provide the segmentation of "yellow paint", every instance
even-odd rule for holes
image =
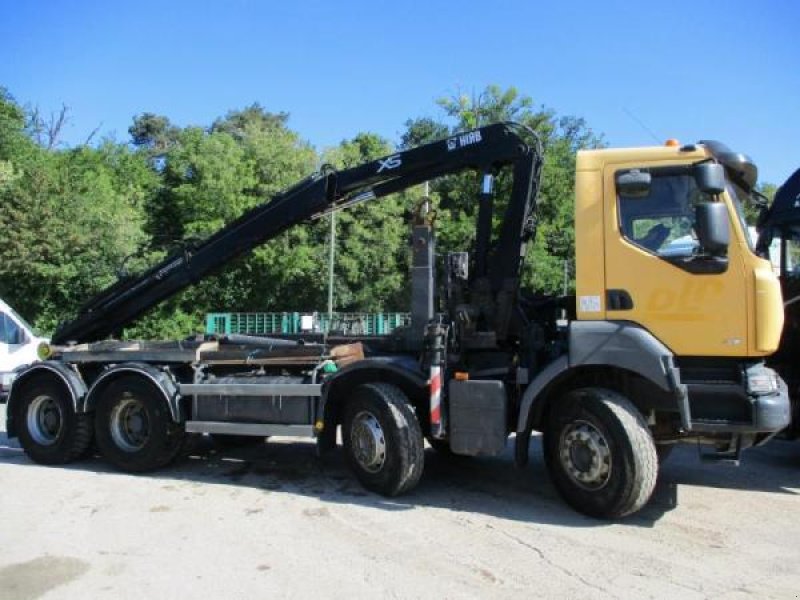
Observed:
[[[753,271],[754,275],[755,309],[755,344],[754,353],[772,353],[777,349],[782,331],[784,311],[780,286],[768,261],[761,259],[762,264],[756,266]],[[774,314],[779,314],[781,319],[775,319]]]
[[[576,279],[576,296],[599,296],[601,300],[601,312],[578,312],[578,318],[588,320],[601,320],[606,318],[604,297],[605,279],[605,263],[602,249],[604,245],[603,218],[603,205],[597,192],[602,188],[602,174],[596,170],[581,170],[579,165],[576,180],[576,197],[575,216],[576,238],[576,262],[579,275]],[[580,231],[580,242],[576,237]],[[577,306],[580,310],[580,301]]]
[[[721,196],[728,209],[731,229],[727,271],[717,274],[692,274],[625,240],[619,229],[615,183],[616,170],[690,164],[709,156],[701,145],[690,151],[682,151],[676,147],[661,147],[595,150],[578,152],[575,207],[576,239],[577,317],[582,320],[612,319],[634,321],[647,329],[679,356],[764,356],[777,348],[783,323],[783,311],[779,284],[768,262],[756,256],[749,247],[731,199],[726,193]],[[606,289],[625,289],[633,300],[634,309],[620,311],[608,310],[605,304]],[[600,312],[581,308],[597,308],[593,298],[600,298]]]

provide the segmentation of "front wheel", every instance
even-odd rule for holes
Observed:
[[[130,472],[145,472],[165,466],[175,458],[181,449],[184,436],[181,426],[173,422],[166,403],[159,390],[151,383],[138,376],[124,376],[111,383],[104,392],[97,405],[95,425],[97,444],[103,457],[119,469]]]
[[[345,408],[342,433],[344,448],[348,463],[363,486],[370,490],[386,496],[396,496],[412,489],[418,482],[422,474],[424,462],[424,444],[421,429],[414,410],[404,393],[394,385],[381,383],[358,385]]]
[[[580,512],[597,518],[620,518],[636,512],[646,504],[653,492],[658,472],[658,461],[655,445],[646,423],[636,407],[623,396],[610,390],[598,388],[584,388],[570,392],[552,406],[544,436],[545,460],[554,484],[567,503]]]

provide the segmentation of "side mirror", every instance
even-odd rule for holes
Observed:
[[[727,208],[723,202],[703,202],[696,206],[695,230],[701,247],[712,256],[725,256],[729,244],[729,222]]]
[[[651,183],[651,176],[649,172],[634,169],[618,173],[616,177],[616,182],[618,193],[624,196],[638,198],[645,197],[649,195]]]
[[[721,164],[706,162],[694,166],[693,170],[693,174],[696,184],[701,191],[711,195],[717,195],[722,193],[725,188],[725,180],[724,169]]]

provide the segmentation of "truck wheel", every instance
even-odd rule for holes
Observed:
[[[658,462],[655,445],[646,423],[634,405],[618,393],[601,388],[585,388],[570,392],[552,407],[544,437],[545,461],[554,484],[567,503],[580,512],[597,518],[620,518],[638,511],[649,500],[655,485],[658,469]]]
[[[144,472],[165,466],[175,458],[181,449],[184,436],[182,426],[173,422],[167,406],[160,392],[149,382],[138,376],[125,376],[111,383],[100,398],[96,407],[95,426],[97,443],[103,457],[119,469],[130,472]]]
[[[358,386],[345,407],[342,434],[346,457],[357,478],[365,488],[386,496],[396,496],[413,488],[420,479],[424,464],[424,444],[421,429],[414,410],[404,393],[398,388],[389,384],[375,383]]]
[[[52,465],[68,463],[80,457],[89,447],[92,438],[91,419],[88,414],[76,414],[73,407],[72,400],[62,385],[53,381],[32,381],[24,387],[14,403],[14,418],[17,425],[20,442],[27,455],[37,463]]]

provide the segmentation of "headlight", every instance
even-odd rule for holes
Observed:
[[[761,367],[760,369],[749,369],[747,375],[747,390],[749,394],[760,395],[765,395],[775,393],[779,390],[778,377],[773,370]]]

